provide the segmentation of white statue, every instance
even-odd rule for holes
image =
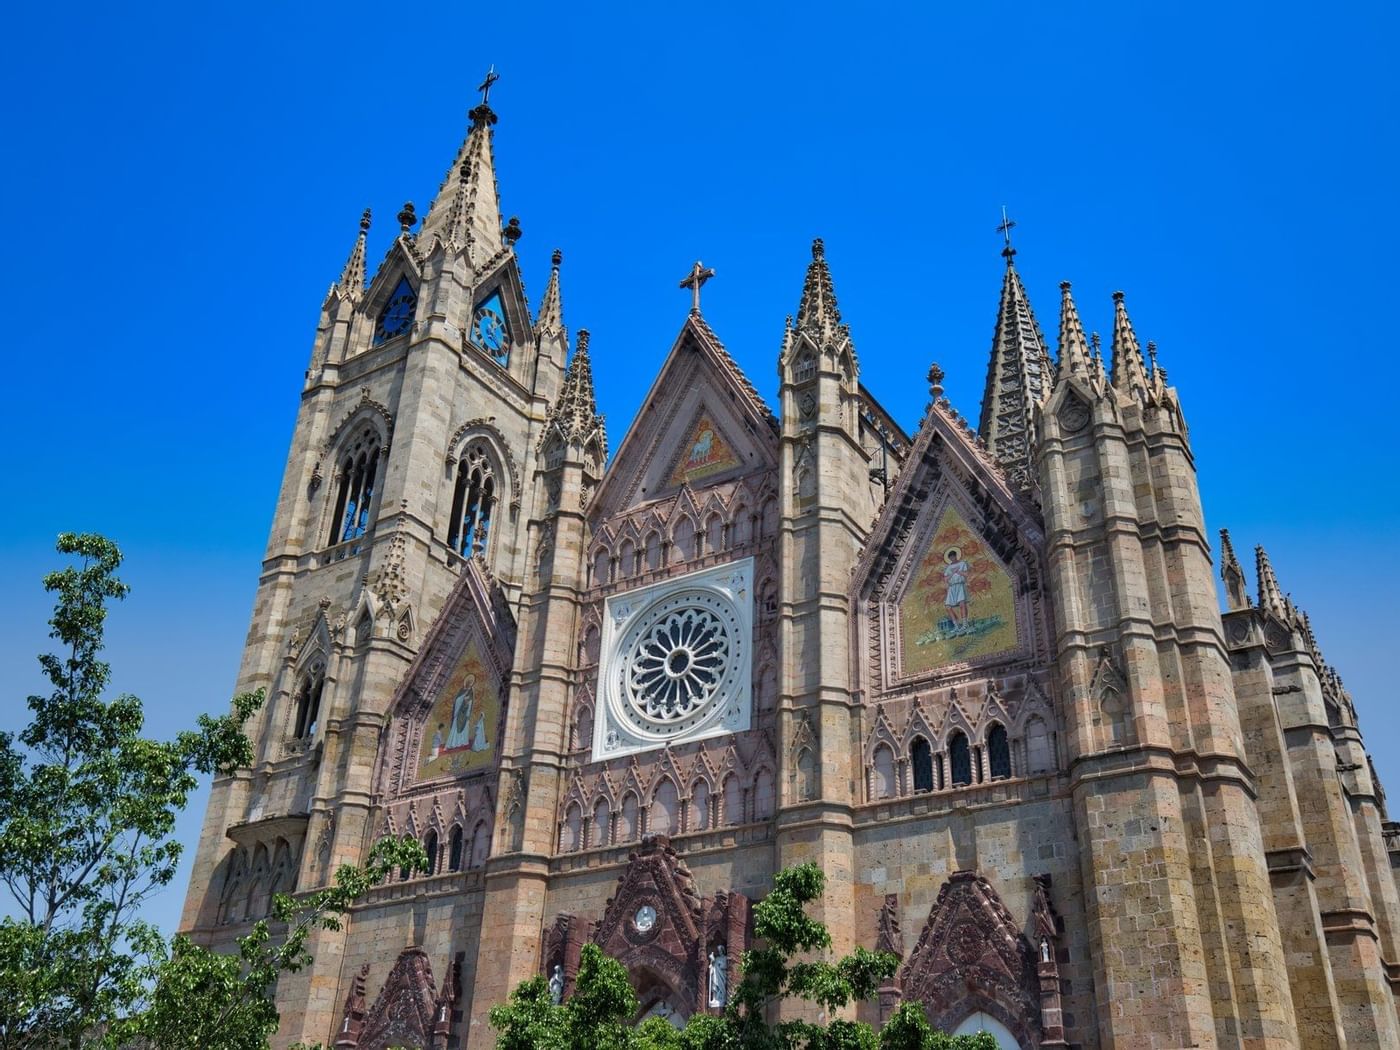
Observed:
[[[563,974],[562,965],[556,964],[554,967],[548,983],[551,1000],[554,1005],[561,1005],[563,997],[565,980]]]
[[[709,954],[709,1007],[724,1007],[727,1003],[728,979],[728,961],[725,946],[720,944],[716,950]]]
[[[1050,956],[1050,946],[1047,938],[1042,936],[1040,940],[1040,954],[1042,963],[1048,963],[1051,961]]]

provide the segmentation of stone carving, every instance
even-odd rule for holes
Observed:
[[[454,1017],[452,1008],[458,995],[460,956],[450,964],[440,992],[435,989],[431,965],[425,952],[419,947],[409,947],[401,952],[374,1003],[356,1032],[354,1021],[356,987],[352,984],[351,997],[347,999],[345,1019],[335,1045],[360,1050],[384,1050],[397,1046],[421,1047],[425,1050],[444,1050],[450,1037]],[[359,978],[359,1003],[363,1003],[363,979],[367,967]]]
[[[877,927],[876,950],[896,955],[902,959],[904,952],[904,947],[899,918],[898,894],[887,894],[877,917]]]
[[[692,876],[665,836],[648,836],[631,856],[592,940],[636,975],[645,973],[649,981],[664,987],[666,994],[658,996],[694,1012],[724,1005],[734,977],[728,946],[734,946],[736,957],[750,942],[750,905],[747,898],[738,893],[721,893],[702,899],[696,891]],[[647,932],[639,932],[634,919],[646,907],[656,913]]]
[[[565,981],[562,964],[555,964],[548,983],[551,1001],[555,1005],[561,1005],[563,1001]]]
[[[351,986],[345,1002],[343,1018],[334,1046],[339,1047],[356,1047],[362,1029],[366,1010],[365,985],[370,966],[366,962],[352,979]]]
[[[969,1013],[980,1009],[1005,1025],[1022,1046],[1040,1046],[1041,1004],[1032,949],[989,882],[974,871],[956,871],[940,890],[918,942],[899,976],[905,1001],[922,1002],[934,1027],[950,1030]]]

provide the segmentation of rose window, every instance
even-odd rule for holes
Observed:
[[[650,626],[635,644],[626,679],[630,702],[648,719],[663,723],[676,721],[705,706],[716,693],[721,683],[730,653],[730,640],[724,622],[707,608],[692,606],[671,611]]]

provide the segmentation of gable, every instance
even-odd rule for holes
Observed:
[[[956,677],[980,669],[1042,663],[1049,658],[1049,628],[1042,586],[1043,533],[1035,508],[1011,488],[1001,470],[937,404],[930,409],[899,478],[877,520],[855,574],[864,614],[873,619],[871,663],[875,686],[886,689],[908,682]]]
[[[686,322],[606,474],[590,511],[595,518],[612,516],[628,508],[673,494],[680,488],[708,485],[776,466],[778,454],[776,420],[703,321],[692,315]]]
[[[494,581],[488,580],[476,559],[470,559],[392,703],[391,737],[394,742],[385,788],[396,796],[415,785],[485,773],[495,768],[500,734],[505,725],[506,685],[513,653],[515,626]]]

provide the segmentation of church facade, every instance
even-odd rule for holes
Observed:
[[[1053,362],[1008,246],[979,426],[949,404],[934,365],[925,417],[907,434],[866,388],[819,240],[782,338],[775,408],[744,375],[700,313],[701,267],[687,281],[695,300],[633,425],[613,452],[595,401],[588,333],[564,328],[559,252],[537,308],[529,309],[515,254],[519,222],[502,220],[492,154],[495,114],[484,100],[426,216],[405,205],[388,255],[367,275],[368,218],[321,312],[237,686],[268,695],[252,726],[255,763],[214,782],[182,924],[201,943],[226,945],[267,913],[272,893],[316,889],[386,834],[412,834],[426,845],[432,867],[377,887],[340,929],[313,936],[314,965],[281,981],[279,1046],[302,1040],[364,1050],[493,1046],[487,1010],[537,973],[567,997],[583,945],[595,941],[629,968],[645,1012],[678,1019],[721,1007],[752,935],[752,909],[781,867],[815,860],[828,876],[820,908],[838,953],[863,945],[899,954],[900,972],[858,1015],[877,1024],[902,1001],[918,1002],[947,1031],[991,1030],[1005,1047],[1400,1048],[1395,991],[1400,987],[1400,830],[1390,823],[1348,693],[1259,548],[1253,595],[1226,533],[1214,547],[1204,522],[1182,402],[1116,294],[1110,362],[1086,336],[1066,283]]]

